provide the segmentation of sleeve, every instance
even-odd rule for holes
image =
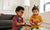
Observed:
[[[13,18],[13,24],[16,25],[17,24],[17,20],[14,16]]]
[[[40,17],[40,22],[42,25],[43,21],[43,20],[41,16]]]

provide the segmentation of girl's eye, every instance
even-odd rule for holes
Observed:
[[[23,12],[22,13],[23,15]]]

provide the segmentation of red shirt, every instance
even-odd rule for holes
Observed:
[[[18,21],[18,23],[19,23],[23,22],[23,18],[22,17],[14,16],[13,19],[13,25],[12,30],[20,30],[18,29],[22,27],[23,26],[18,26],[16,25]]]

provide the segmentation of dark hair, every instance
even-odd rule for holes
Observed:
[[[20,6],[18,6],[15,11],[20,11],[22,9],[24,12],[24,7]]]
[[[39,12],[39,10],[38,6],[33,5],[35,6],[32,8],[32,12],[33,11],[37,9]]]

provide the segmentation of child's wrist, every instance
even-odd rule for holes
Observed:
[[[36,25],[40,25],[42,23],[39,23]]]

